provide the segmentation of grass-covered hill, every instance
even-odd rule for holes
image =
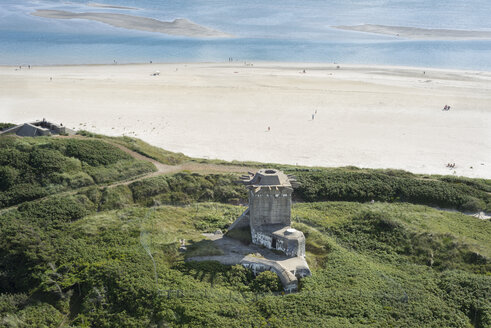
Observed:
[[[236,184],[237,174],[202,172],[206,165],[221,165],[164,151],[133,138],[112,138],[87,134],[83,138],[32,138],[0,137],[0,232],[0,327],[312,327],[491,327],[491,222],[460,213],[438,210],[427,205],[465,211],[490,210],[490,180],[414,175],[406,172],[347,168],[331,169],[276,166],[296,175],[303,185],[294,193],[297,200],[292,211],[295,226],[306,234],[307,257],[313,276],[303,279],[299,293],[282,295],[277,277],[268,272],[256,276],[239,265],[231,267],[212,262],[192,263],[183,261],[187,256],[219,254],[220,250],[205,240],[201,233],[226,229],[244,209],[246,189]],[[136,160],[126,148],[178,169],[183,162],[200,163],[202,174],[185,171],[155,176],[156,167],[148,161]],[[185,252],[179,251],[180,239],[186,240],[189,249]],[[254,169],[260,163],[234,163]]]
[[[98,140],[70,138],[52,138],[48,137],[30,138],[22,138],[10,136],[0,137],[0,207],[6,207],[60,192],[97,184],[109,183],[134,177],[157,170],[155,166],[147,161],[139,161],[111,144]]]

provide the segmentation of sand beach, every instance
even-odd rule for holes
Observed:
[[[60,66],[22,67],[0,66],[0,121],[17,123],[44,118],[77,129],[84,129],[102,134],[134,136],[166,149],[197,157],[256,161],[332,167],[352,165],[360,167],[402,169],[417,173],[453,174],[471,177],[491,178],[491,72],[466,71],[380,66],[359,66],[339,64],[267,63],[194,63]],[[455,168],[447,168],[448,163],[455,163]],[[442,110],[446,104],[451,110]]]

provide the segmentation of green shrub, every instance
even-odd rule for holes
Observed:
[[[329,169],[296,173],[302,185],[295,191],[295,196],[310,202],[332,200],[337,200],[365,202],[375,200],[390,202],[399,201],[464,210],[484,210],[491,202],[491,195],[477,188],[471,183],[464,184],[447,179],[437,180],[425,180],[411,174],[403,174],[399,172],[371,170],[367,171],[340,169]],[[475,183],[480,186],[483,184]]]
[[[102,197],[102,192],[99,187],[93,186],[91,187],[90,187],[85,190],[83,190],[78,193],[80,195],[84,195],[94,204],[98,207],[101,201]]]
[[[16,314],[20,322],[21,322],[27,327],[56,327],[63,323],[65,316],[53,306],[47,303],[34,304],[36,305],[29,306],[23,309]]]
[[[89,166],[84,166],[84,171],[88,173],[92,177],[95,182],[99,184],[112,182],[122,180],[133,177],[152,172],[156,170],[155,166],[150,162],[131,160],[124,160],[110,165],[93,167]]]
[[[151,203],[148,203],[151,197],[161,194],[168,193],[170,190],[170,188],[166,178],[162,176],[158,177],[150,178],[134,182],[130,184],[130,188],[132,191],[135,202],[145,203],[147,205],[151,205]]]
[[[115,187],[109,188],[105,188],[102,192],[102,196],[100,202],[99,210],[103,211],[106,210],[119,209],[129,205],[133,204],[133,199],[131,191],[126,185],[121,185]]]
[[[67,158],[58,151],[49,149],[37,149],[30,153],[29,162],[30,166],[34,168],[39,175],[46,176],[56,172],[61,172],[73,170],[76,164],[72,163],[69,158]]]
[[[46,189],[38,185],[22,183],[13,185],[9,190],[0,194],[0,205],[3,207],[9,206],[36,199],[46,196],[48,193]]]
[[[36,202],[28,202],[19,206],[18,210],[27,217],[43,219],[41,220],[54,222],[61,221],[72,221],[77,220],[85,216],[92,210],[94,205],[85,196],[79,195],[77,196],[69,196],[61,197],[55,196]]]
[[[64,173],[53,174],[50,178],[50,183],[61,185],[68,188],[72,189],[76,189],[92,185],[95,183],[91,176],[84,172],[80,171],[79,172],[69,173],[64,172]]]
[[[100,140],[86,140],[39,137],[34,138],[0,137],[0,207],[6,207],[46,196],[50,194],[91,185],[95,183],[106,183],[122,180],[155,171],[155,166],[149,162],[136,160],[116,147]]]
[[[15,127],[16,125],[17,124],[7,123],[0,123],[0,131],[8,129],[12,127]]]
[[[133,193],[135,201],[147,205],[152,205],[156,201],[169,204],[188,204],[194,201],[213,201],[227,203],[236,203],[238,199],[246,199],[247,195],[245,187],[233,183],[237,178],[232,175],[218,175],[216,174],[202,175],[194,173],[179,173],[172,175],[164,175],[146,179],[132,183],[129,186]]]
[[[486,208],[486,203],[482,200],[473,197],[469,197],[466,201],[461,204],[460,208],[464,211],[472,212],[476,212],[487,209]]]
[[[19,175],[19,171],[9,166],[0,166],[0,191],[4,191],[8,189],[12,186],[13,186]]]
[[[27,294],[23,293],[13,294],[6,293],[4,294],[0,294],[0,315],[6,313],[15,313],[27,303],[28,299],[29,298]]]
[[[14,148],[10,147],[2,147],[0,150],[0,166],[9,166],[18,169],[27,169],[29,161],[29,153],[20,151]],[[0,137],[0,141],[5,139],[9,140],[10,138]]]
[[[442,274],[441,279],[438,285],[445,294],[445,298],[450,302],[456,304],[459,310],[466,314],[474,327],[491,327],[491,276],[483,276],[457,271],[451,271]]]
[[[258,293],[279,292],[283,290],[281,282],[277,274],[271,271],[265,271],[258,274],[254,280],[251,285],[251,290]]]
[[[116,147],[102,141],[96,140],[82,140],[70,139],[66,141],[66,147],[65,156],[74,157],[92,166],[96,166],[113,164],[121,160],[128,160],[132,159],[131,156]]]

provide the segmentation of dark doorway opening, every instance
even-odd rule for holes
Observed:
[[[276,245],[277,241],[275,237],[274,238],[273,236],[272,241],[271,247],[274,249],[276,249]]]

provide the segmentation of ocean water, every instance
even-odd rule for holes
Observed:
[[[168,62],[222,62],[231,57],[239,61],[285,61],[397,65],[482,70],[491,71],[491,40],[473,41],[438,41],[402,40],[395,37],[338,30],[331,27],[337,25],[375,24],[433,28],[491,31],[491,0],[450,1],[426,0],[335,0],[331,1],[309,0],[273,0],[265,1],[209,0],[205,1],[193,0],[94,0],[102,4],[135,7],[139,10],[127,10],[87,6],[88,1],[76,0],[0,0],[0,65],[21,65],[111,63],[115,60],[119,63]],[[177,18],[186,18],[196,23],[226,32],[237,37],[229,39],[200,39],[129,30],[87,20],[60,20],[37,17],[30,14],[37,9],[52,9],[79,12],[110,12],[149,17],[167,21]]]

